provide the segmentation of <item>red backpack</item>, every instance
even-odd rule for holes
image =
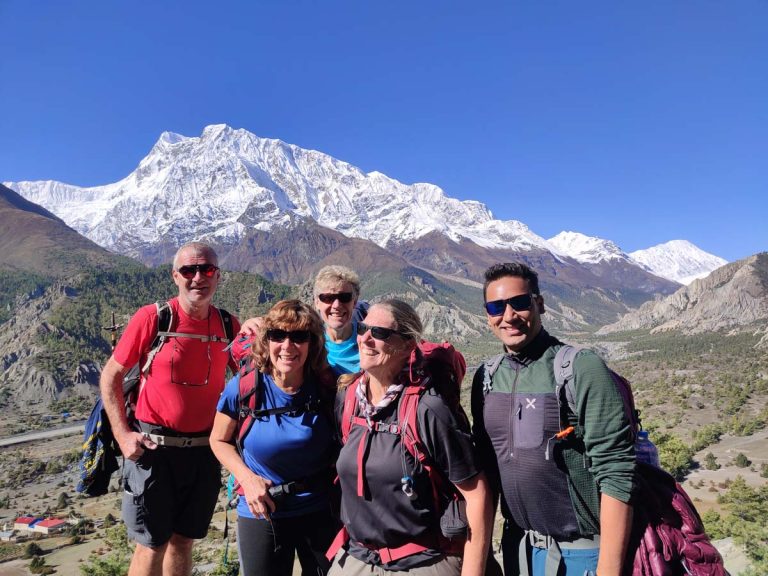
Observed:
[[[427,473],[432,489],[434,509],[439,512],[446,508],[440,519],[439,547],[447,552],[462,552],[465,543],[467,527],[463,500],[458,491],[441,470],[437,469],[420,436],[417,418],[419,402],[428,389],[434,387],[451,409],[460,426],[469,429],[469,421],[460,403],[460,386],[466,372],[466,360],[449,342],[437,343],[422,341],[413,351],[408,363],[410,382],[402,391],[398,404],[397,422],[393,424],[374,422],[374,431],[384,430],[400,436],[402,444]],[[343,445],[347,442],[352,426],[359,425],[365,428],[359,444],[365,446],[369,430],[367,420],[355,414],[358,403],[356,393],[359,376],[346,389],[340,425]],[[396,549],[386,548],[377,551],[385,564],[428,549],[420,544],[410,543]],[[332,560],[338,549],[350,539],[345,528],[341,529],[326,556]],[[362,496],[365,482],[364,455],[358,455],[358,495]],[[404,493],[407,488],[404,482]]]

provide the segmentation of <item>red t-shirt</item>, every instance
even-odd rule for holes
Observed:
[[[205,342],[197,338],[179,336],[169,338],[155,356],[147,375],[142,378],[136,411],[137,418],[142,421],[166,427],[182,433],[204,432],[211,429],[218,399],[225,383],[225,372],[229,357],[225,342],[211,341]],[[124,367],[130,367],[140,361],[143,365],[157,330],[157,307],[153,304],[140,308],[130,320],[113,353],[114,359]],[[208,319],[198,320],[191,318],[182,310],[177,297],[170,301],[173,317],[171,332],[226,337],[218,309],[211,306]],[[235,335],[239,329],[239,322],[233,317],[232,322]]]

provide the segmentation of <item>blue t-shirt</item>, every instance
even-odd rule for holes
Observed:
[[[296,415],[290,413],[266,416],[255,420],[244,441],[244,462],[252,471],[276,485],[316,477],[329,467],[332,448],[332,429],[327,416],[320,412],[303,412]],[[304,383],[295,395],[288,394],[277,386],[270,375],[262,375],[263,390],[259,395],[258,410],[288,406],[301,406],[318,397],[317,383],[313,380]],[[328,490],[320,490],[281,497],[272,516],[276,518],[302,515],[328,508]],[[228,382],[219,400],[217,410],[233,419],[238,420],[239,373]],[[238,501],[238,514],[245,517],[254,518],[243,497]]]
[[[357,331],[356,326],[357,322],[354,320],[352,334],[348,339],[336,344],[326,335],[325,341],[328,363],[337,376],[350,373],[355,373],[360,370],[359,357],[359,350],[357,344],[356,335]]]

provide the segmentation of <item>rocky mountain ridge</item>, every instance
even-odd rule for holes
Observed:
[[[694,334],[709,331],[744,328],[753,326],[758,330],[765,330],[765,324],[768,319],[768,252],[763,252],[745,259],[723,266],[702,279],[695,280],[689,285],[664,298],[646,302],[636,310],[629,313],[617,322],[601,328],[598,334],[650,328],[652,333],[677,330],[684,334]]]
[[[0,185],[0,267],[8,270],[54,276],[60,276],[77,267],[78,263],[102,264],[114,258],[109,252],[81,235],[71,228],[62,220],[44,208],[25,199],[10,188]]]

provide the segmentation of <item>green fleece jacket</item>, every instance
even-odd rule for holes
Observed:
[[[602,492],[624,502],[629,502],[633,491],[635,463],[633,437],[621,395],[603,361],[590,350],[581,350],[576,357],[574,367],[576,414],[570,413],[565,402],[559,403],[555,395],[554,358],[562,343],[543,330],[521,353],[507,355],[493,376],[491,390],[483,390],[485,364],[475,373],[472,395],[473,433],[481,462],[502,496],[502,512],[520,526],[559,538],[569,538],[599,533],[599,499]],[[557,435],[568,424],[574,425],[575,432],[559,440]]]

